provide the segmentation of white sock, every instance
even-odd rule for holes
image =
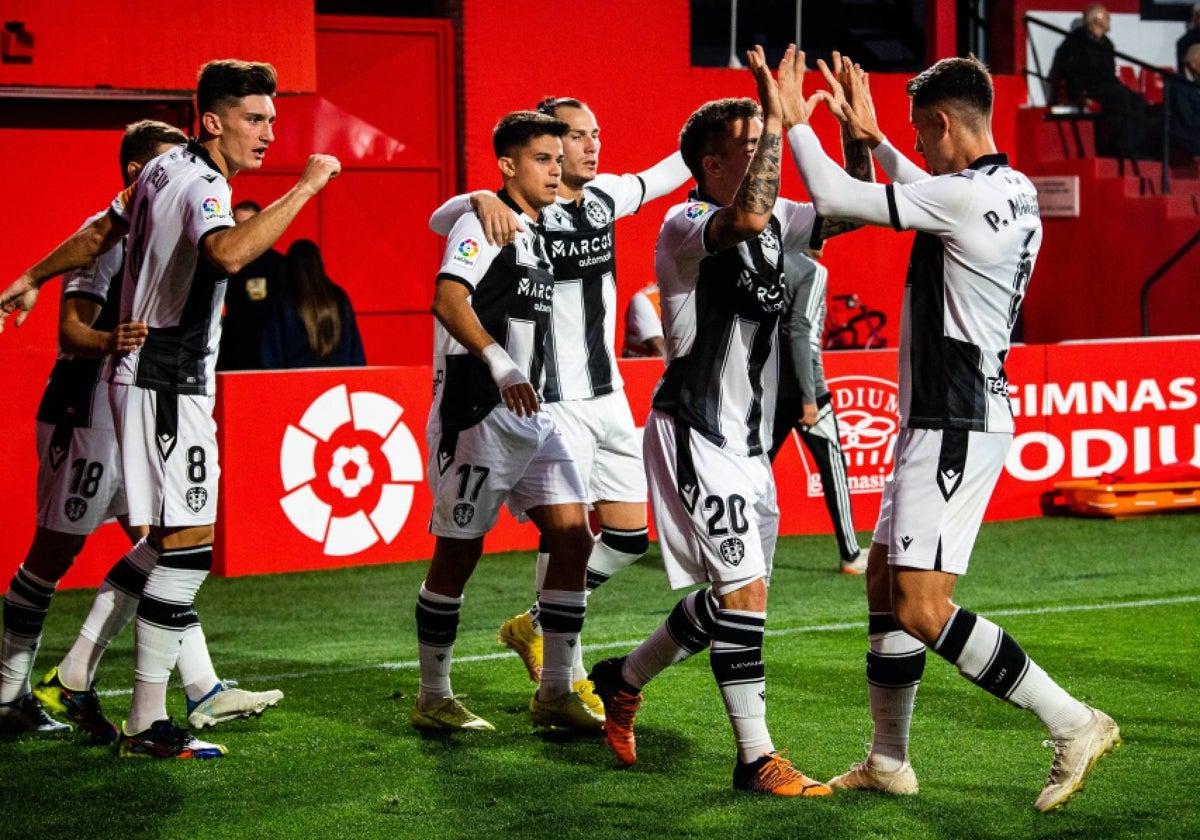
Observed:
[[[30,675],[33,669],[40,644],[45,617],[56,586],[56,581],[48,581],[30,572],[22,564],[14,575],[3,603],[3,636],[0,642],[0,703],[10,703],[31,692]]]
[[[463,597],[444,596],[430,591],[422,583],[416,608],[420,681],[417,703],[418,708],[428,710],[444,699],[453,697],[450,678],[453,650]]]
[[[715,625],[717,605],[709,587],[691,592],[678,602],[665,622],[657,628],[634,650],[625,659],[622,669],[622,678],[633,688],[639,690],[667,668],[707,648],[710,644],[712,629]]]
[[[146,537],[133,546],[113,567],[98,590],[88,615],[72,647],[59,665],[60,679],[66,687],[86,690],[92,686],[98,665],[108,645],[133,619],[148,575],[158,561],[159,551]]]
[[[901,630],[890,613],[870,613],[869,648],[867,659],[867,675],[871,714],[874,724],[872,740],[867,760],[870,766],[885,772],[896,772],[908,761],[909,734],[915,700],[925,662],[925,647],[923,643]]]
[[[572,690],[575,650],[579,645],[586,607],[586,592],[561,590],[543,589],[539,598],[539,608],[543,630],[543,666],[540,686],[537,693],[542,700],[552,700]]]
[[[710,648],[710,663],[725,704],[738,749],[739,761],[747,764],[775,750],[765,722],[765,676],[763,667],[762,644],[766,612],[719,610]]]
[[[543,634],[539,614],[539,607],[537,601],[541,594],[548,568],[550,554],[540,548],[536,559],[535,582],[535,601],[528,611],[533,629],[539,635]]]
[[[197,624],[186,628],[181,637],[177,664],[177,668],[188,699],[197,701],[206,696],[219,682],[206,643],[206,638],[201,625]]]
[[[957,667],[963,675],[990,693],[1018,707],[1032,710],[1047,727],[1053,737],[1058,737],[1086,723],[1090,715],[1086,706],[1073,698],[1046,674],[1003,629],[988,620],[960,607],[943,628],[935,647],[937,652]]]

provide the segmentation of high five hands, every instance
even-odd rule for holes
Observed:
[[[844,129],[852,139],[865,141],[872,147],[882,142],[883,136],[878,127],[869,86],[868,74],[848,57],[834,51],[832,55],[832,69],[822,60],[818,59],[818,67],[829,87],[829,91],[822,91],[821,95],[832,113],[842,124]]]

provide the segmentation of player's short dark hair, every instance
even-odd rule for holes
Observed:
[[[560,97],[548,96],[540,100],[534,108],[538,112],[553,117],[557,116],[558,109],[566,107],[571,108],[584,109],[588,107],[579,100],[569,97]]]
[[[131,162],[145,164],[157,156],[159,146],[163,144],[183,144],[187,142],[186,135],[179,129],[162,122],[153,120],[143,120],[131,124],[126,127],[120,146],[119,157],[123,174]]]
[[[570,130],[567,123],[548,115],[534,111],[516,111],[506,115],[496,124],[493,134],[493,146],[497,158],[511,155],[513,151],[526,145],[535,138],[548,135],[561,138]]]
[[[199,74],[197,88],[197,107],[200,114],[215,113],[232,106],[245,97],[258,95],[273,96],[277,85],[277,72],[271,64],[231,59],[210,61],[202,67]]]
[[[908,82],[906,91],[915,107],[926,108],[940,105],[953,104],[966,109],[984,120],[991,117],[994,98],[994,90],[991,77],[985,65],[973,55],[965,58],[954,57],[942,59]]]
[[[718,154],[723,151],[723,143],[731,123],[739,119],[755,119],[761,117],[761,110],[757,102],[748,98],[725,98],[705,103],[690,116],[681,131],[679,141],[681,154],[698,186],[703,187],[703,158],[710,154]]]
[[[245,199],[235,204],[232,209],[233,213],[240,210],[250,210],[257,214],[262,211],[261,205],[255,201],[249,199]]]

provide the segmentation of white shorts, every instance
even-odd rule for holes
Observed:
[[[477,424],[463,431],[426,434],[430,455],[426,473],[434,500],[429,529],[435,536],[463,539],[481,538],[495,525],[502,503],[515,515],[520,516],[530,509],[546,505],[585,504],[584,487],[563,438],[551,417],[544,412],[522,418],[500,405]]]
[[[131,524],[173,528],[212,525],[216,520],[220,472],[215,423],[212,417],[214,397],[201,395],[179,395],[115,383],[110,386],[110,396],[120,449]]]
[[[623,390],[594,398],[547,403],[541,408],[553,418],[566,443],[585,487],[589,504],[599,501],[645,503],[647,496],[647,485],[641,450],[641,440]]]
[[[1009,434],[956,430],[901,429],[897,437],[893,472],[886,482],[873,541],[888,546],[890,565],[960,574],[964,573],[989,500],[1003,467],[1013,438]]]
[[[644,432],[644,460],[649,481],[650,501],[670,586],[676,589],[711,580],[719,593],[729,592],[760,578],[770,578],[779,520],[774,479],[767,455],[745,456],[731,454],[657,409],[650,412]]]
[[[128,513],[116,436],[112,428],[82,428],[38,422],[36,432],[39,460],[37,479],[37,523],[39,527],[59,533],[84,536],[90,535],[105,521]]]

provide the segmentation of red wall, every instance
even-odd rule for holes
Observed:
[[[281,92],[314,91],[316,84],[313,44],[313,3],[309,0],[275,0],[250,7],[238,0],[210,0],[195,4],[157,4],[104,0],[5,0],[1,9],[4,23],[20,21],[35,40],[31,63],[0,63],[0,85],[112,88],[193,91],[198,68],[212,58],[233,57],[272,62],[280,74]]]

